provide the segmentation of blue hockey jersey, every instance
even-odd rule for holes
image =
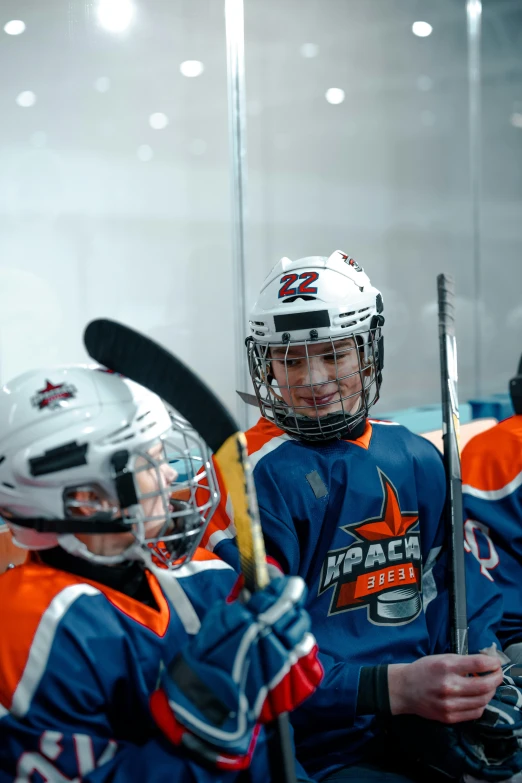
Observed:
[[[522,568],[522,415],[515,415],[471,439],[463,450],[462,463],[463,492],[466,541],[480,562],[484,574],[497,583],[503,595],[504,603],[504,613],[499,635],[504,647],[522,642],[522,602],[521,598]]]
[[[364,433],[356,440],[321,444],[298,442],[263,418],[246,433],[267,550],[288,573],[302,575],[309,588],[308,606],[326,677],[317,692],[293,715],[298,757],[310,775],[320,780],[333,770],[357,762],[376,730],[375,716],[355,716],[360,669],[366,665],[411,662],[426,654],[449,652],[449,604],[447,590],[447,543],[442,515],[445,497],[445,476],[440,452],[429,442],[397,424],[367,421]],[[477,560],[468,552],[467,569],[470,650],[475,652],[496,641],[495,628],[502,615],[502,601],[493,584],[481,574]],[[222,484],[222,501],[205,534],[204,545],[231,563],[237,563],[233,515]]]
[[[0,783],[28,783],[33,781],[110,783],[215,783],[236,780],[236,773],[206,771],[163,739],[149,712],[149,696],[157,686],[161,661],[167,665],[198,628],[211,602],[227,597],[237,575],[224,562],[202,550],[192,562],[173,572],[147,571],[149,586],[158,608],[152,608],[120,592],[32,560],[0,576]],[[269,780],[263,731],[252,762],[253,779],[259,783]]]

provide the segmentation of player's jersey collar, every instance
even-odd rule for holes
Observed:
[[[258,436],[255,438],[249,438],[249,453],[251,453],[259,448],[258,439],[264,443],[274,438],[283,438],[286,440],[300,442],[298,438],[294,438],[290,436],[272,422],[261,416],[257,423],[249,432]],[[367,419],[354,430],[351,438],[342,438],[344,442],[355,444],[367,450],[370,444],[372,435],[372,425]],[[307,444],[321,447],[320,443]],[[255,445],[250,441],[255,440]]]

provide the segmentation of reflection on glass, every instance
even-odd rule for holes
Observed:
[[[22,34],[25,31],[26,27],[25,23],[21,20],[11,20],[4,25],[4,30],[6,34],[14,36]]]
[[[99,23],[105,29],[110,32],[123,32],[129,27],[135,16],[136,9],[131,0],[98,0],[96,11]]]

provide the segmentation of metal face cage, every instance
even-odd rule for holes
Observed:
[[[353,335],[344,335],[319,341],[307,340],[300,342],[259,343],[250,338],[247,342],[249,366],[254,387],[262,415],[292,436],[309,441],[327,441],[345,436],[366,418],[369,410],[379,399],[382,363],[382,336],[379,324]]]
[[[192,557],[200,541],[207,524],[219,501],[218,483],[208,449],[194,429],[181,417],[170,410],[172,428],[163,436],[149,444],[147,448],[116,452],[112,459],[113,480],[116,488],[117,501],[95,484],[71,487],[64,492],[64,516],[70,519],[87,518],[92,521],[103,519],[119,520],[122,529],[131,530],[137,542],[168,568],[178,568]]]

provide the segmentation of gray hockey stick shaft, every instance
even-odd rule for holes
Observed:
[[[468,653],[468,634],[466,590],[461,468],[459,434],[459,413],[457,387],[457,355],[455,331],[455,291],[453,278],[443,274],[437,276],[440,360],[443,428],[443,450],[446,475],[446,516],[450,538],[450,599],[451,645],[452,652],[463,655]]]

